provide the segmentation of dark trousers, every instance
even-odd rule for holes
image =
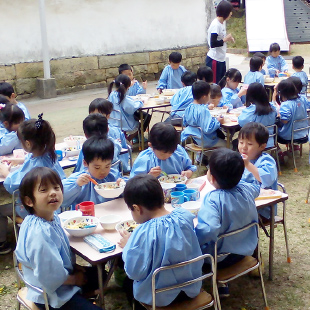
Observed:
[[[213,73],[213,82],[217,84],[224,76],[226,72],[226,62],[219,62],[207,56],[206,59],[206,66],[210,67],[212,69]]]

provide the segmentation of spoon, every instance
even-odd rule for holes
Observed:
[[[93,184],[98,185],[99,185],[98,182],[97,182],[92,178],[90,177],[89,179]]]

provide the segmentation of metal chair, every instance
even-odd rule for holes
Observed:
[[[274,145],[265,149],[266,152],[274,152],[276,156],[276,160],[277,164],[278,172],[279,175],[283,175],[282,174],[280,166],[279,158],[278,153],[277,140],[278,132],[278,128],[276,124],[268,126],[266,126],[269,132],[269,139],[272,138],[274,139]],[[271,130],[269,129],[272,129],[272,133],[270,133]]]
[[[166,266],[158,268],[153,272],[152,277],[152,305],[148,305],[141,303],[147,310],[197,310],[209,308],[214,306],[214,309],[219,310],[221,309],[217,288],[215,277],[214,258],[209,254],[205,254],[196,258],[170,266]],[[156,275],[163,271],[179,268],[205,259],[210,259],[211,265],[211,271],[197,278],[192,279],[182,283],[158,289],[156,287]],[[213,289],[213,297],[205,291],[203,290],[194,298],[181,302],[176,302],[164,307],[156,307],[156,294],[174,289],[179,288],[185,287],[194,283],[205,280],[205,279],[210,278],[212,283]],[[135,310],[134,305],[133,308]]]
[[[13,215],[13,219],[12,217],[14,232],[16,242],[17,244],[19,230],[20,226],[21,222],[22,224],[23,219],[16,214],[16,208],[18,204],[19,198],[19,189],[18,189],[14,191],[12,195],[12,199]]]
[[[216,279],[218,283],[226,284],[226,283],[238,278],[248,273],[253,270],[258,268],[261,282],[262,293],[265,305],[265,310],[269,310],[266,295],[262,273],[260,248],[259,229],[259,223],[252,223],[239,229],[220,235],[217,240],[215,244],[215,255],[214,253],[215,261],[215,266],[217,266],[217,262],[218,258],[225,256],[232,253],[226,253],[218,254],[217,251],[218,243],[222,241],[225,238],[229,238],[229,237],[245,231],[252,228],[252,229],[256,227],[257,237],[258,241],[257,252],[257,258],[250,256],[246,256],[240,261],[229,267],[218,270],[216,270]]]
[[[111,168],[119,166],[119,168],[118,168],[121,173],[121,176],[123,176],[123,166],[121,161],[119,160],[115,161],[111,166]]]
[[[161,110],[153,109],[153,112],[163,113],[162,114],[161,122],[163,122],[164,115],[167,114],[168,114],[170,117],[173,112],[175,114],[176,112],[183,111],[184,113],[185,109],[179,109],[171,111],[163,110]],[[181,125],[173,125],[177,132],[182,132],[184,128],[183,123],[183,118],[181,117],[178,117],[173,119],[173,120],[177,120],[180,121]]]

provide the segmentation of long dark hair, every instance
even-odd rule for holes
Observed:
[[[227,78],[235,82],[239,82],[240,83],[242,79],[242,75],[240,71],[239,70],[234,68],[230,68],[225,74],[221,80],[220,80],[218,84],[221,88],[222,90],[225,86],[227,81]]]
[[[108,88],[108,95],[109,93],[109,96],[112,91],[114,83],[116,87],[116,91],[118,92],[119,98],[119,104],[122,102],[126,95],[127,90],[130,86],[131,85],[131,81],[129,77],[127,75],[121,74],[117,76],[115,80],[111,82]]]
[[[264,87],[261,83],[251,83],[248,88],[246,96],[246,101],[245,105],[248,107],[252,104],[256,104],[256,111],[255,113],[259,116],[264,115],[268,115],[271,111],[272,113],[272,108],[269,102],[268,94],[267,93]]]
[[[24,122],[19,126],[17,133],[18,137],[22,142],[29,141],[32,143],[32,150],[38,151],[41,156],[47,153],[50,157],[54,164],[57,158],[55,151],[55,140],[56,140],[54,132],[51,126],[48,121],[42,119],[43,113],[38,115],[38,119],[31,119]]]
[[[298,98],[299,97],[297,88],[295,86],[291,79],[285,79],[287,80],[283,80],[278,84],[277,91],[280,101],[281,102],[285,101],[286,100],[294,100]]]

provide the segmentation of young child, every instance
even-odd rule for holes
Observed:
[[[26,121],[27,120],[31,118],[29,113],[26,107],[23,103],[19,102],[17,102],[15,93],[12,85],[6,82],[1,82],[0,85],[0,95],[2,95],[6,97],[12,104],[16,104],[24,113]]]
[[[269,136],[269,133],[265,126],[257,122],[251,122],[247,124],[240,130],[238,138],[238,149],[242,156],[245,166],[244,172],[242,176],[242,180],[249,183],[255,183],[259,185],[263,188],[270,188],[276,190],[277,188],[277,179],[278,173],[275,161],[268,153],[263,152],[266,147]],[[268,208],[261,209],[257,212],[268,220],[270,217],[270,209]]]
[[[139,121],[135,120],[134,114],[137,110],[143,106],[143,101],[136,101],[126,94],[131,84],[131,80],[127,75],[121,74],[114,81],[110,83],[108,90],[109,95],[108,99],[113,105],[113,109],[110,120],[110,124],[119,128],[126,133],[128,140],[131,140],[137,133],[139,125]],[[116,91],[112,91],[114,83],[116,87]],[[120,119],[120,121],[117,120]]]
[[[219,82],[225,74],[226,70],[226,54],[227,42],[231,41],[234,42],[234,37],[230,34],[226,35],[226,25],[225,21],[229,20],[232,14],[233,8],[232,4],[228,1],[221,1],[216,9],[216,13],[217,17],[213,20],[208,29],[207,38],[208,44],[210,48],[207,54],[206,61],[206,65],[212,69],[213,73],[213,82],[218,84]]]
[[[90,177],[99,183],[121,181],[119,178],[120,174],[116,175],[110,171],[114,153],[114,146],[112,141],[95,135],[85,141],[82,148],[83,156],[84,156],[83,163],[88,172],[82,171],[71,174],[66,180],[63,180],[64,192],[64,197],[63,206],[67,207],[68,206],[77,204],[84,201],[92,201],[96,204],[102,203],[108,200],[97,194],[94,188],[95,185],[90,181]]]
[[[256,57],[260,57],[263,61],[263,63],[262,68],[260,72],[264,75],[266,75],[266,73],[265,69],[263,69],[264,66],[266,61],[266,57],[263,53],[259,52],[257,52],[253,54],[253,58],[254,56]]]
[[[264,84],[264,77],[262,73],[260,71],[262,70],[263,62],[262,58],[255,56],[253,56],[250,60],[250,72],[247,73],[244,79],[244,84],[249,84],[257,82],[262,84],[263,86]]]
[[[294,71],[296,72],[291,75],[294,76],[299,77],[302,83],[302,89],[301,93],[302,95],[306,95],[306,93],[308,82],[308,77],[305,71],[303,71],[304,65],[304,58],[300,56],[294,56],[292,60],[292,66]]]
[[[182,125],[182,120],[181,120],[184,114],[184,111],[193,101],[192,87],[193,83],[197,80],[197,75],[194,73],[190,71],[185,71],[182,75],[181,79],[183,87],[171,98],[171,112],[170,117],[164,122],[169,122],[173,124],[174,125]],[[181,111],[173,112],[176,110],[183,110]]]
[[[218,84],[222,89],[222,94],[223,98],[222,99],[223,105],[227,106],[230,104],[235,108],[242,107],[245,102],[245,97],[247,90],[247,89],[243,87],[242,87],[239,91],[238,86],[242,79],[242,75],[241,75],[240,71],[234,68],[230,68],[225,74]]]
[[[162,171],[168,174],[180,174],[184,175],[188,178],[192,177],[193,172],[197,170],[196,166],[192,165],[189,157],[187,153],[181,145],[179,145],[179,136],[176,130],[171,124],[163,123],[157,123],[152,128],[150,132],[149,143],[148,141],[149,148],[140,153],[135,161],[131,172],[130,177],[134,177],[136,175],[144,173],[152,174],[153,176],[158,177],[161,175]]]
[[[187,70],[181,65],[180,64],[182,60],[182,55],[178,52],[172,52],[169,56],[169,65],[166,66],[163,71],[158,82],[157,89],[159,93],[162,93],[163,88],[164,89],[177,89],[182,88],[181,75]]]
[[[201,66],[203,67],[199,67],[197,71],[197,76],[198,80],[202,80],[210,84],[213,83],[213,72],[211,68],[206,66]]]
[[[258,222],[258,217],[254,198],[259,197],[260,189],[259,185],[240,181],[244,170],[244,162],[240,154],[226,148],[221,148],[212,152],[209,162],[209,169],[207,173],[208,181],[216,188],[206,194],[198,214],[198,223],[195,229],[203,253],[208,253],[214,255],[214,246],[219,235],[227,233],[243,227],[254,222]],[[225,238],[218,243],[217,254],[232,253],[218,259],[218,269],[228,267],[238,262],[248,255],[252,255],[258,243],[256,228],[254,227],[240,234]],[[219,287],[220,297],[223,292],[228,298],[229,294],[227,284],[225,288]]]
[[[274,125],[276,120],[277,112],[276,107],[271,103],[269,103],[268,95],[266,91],[263,86],[259,83],[253,83],[249,85],[246,96],[246,104],[245,104],[247,108],[243,109],[239,117],[238,118],[238,122],[241,127],[245,126],[248,122],[255,122],[260,123],[265,126]],[[267,147],[270,147],[274,146],[274,138],[271,137],[267,143]],[[272,127],[269,131],[270,134],[274,133]]]
[[[269,74],[275,74],[277,77],[280,72],[286,72],[288,71],[288,67],[286,62],[284,58],[280,55],[280,47],[278,43],[272,43],[270,46],[269,52],[270,54],[267,58],[266,60],[267,64],[267,68],[269,72]]]
[[[25,219],[22,224],[19,232],[19,236],[15,253],[18,260],[21,264],[25,280],[34,286],[44,289],[47,294],[50,309],[57,309],[61,310],[70,309],[80,309],[97,310],[101,309],[80,295],[80,290],[87,280],[84,272],[84,268],[75,265],[75,258],[71,252],[68,238],[61,225],[61,221],[55,212],[61,205],[63,198],[63,189],[60,177],[55,171],[45,167],[35,167],[25,175],[20,186],[20,196],[24,206],[30,214]],[[45,309],[43,294],[28,286],[27,299],[35,303],[37,307],[41,310]],[[96,279],[90,279],[90,283]]]
[[[6,103],[0,103],[0,156],[3,155],[11,154],[14,149],[18,149],[23,148],[17,136],[16,132],[18,128],[25,118],[23,111],[16,105],[10,103],[4,104]]]
[[[186,110],[183,119],[183,123],[186,127],[181,134],[181,141],[183,141],[190,135],[194,135],[199,137],[201,134],[199,129],[191,126],[201,127],[203,134],[204,147],[225,147],[226,145],[225,140],[219,138],[217,134],[217,130],[219,129],[221,124],[225,122],[223,117],[212,117],[208,108],[206,104],[209,102],[210,85],[206,82],[202,81],[198,81],[193,84],[192,89],[194,101]],[[197,138],[194,138],[197,144],[201,145],[201,139]]]
[[[106,117],[108,121],[113,110],[113,104],[109,101],[105,99],[101,98],[96,98],[90,103],[89,108],[89,114],[95,113],[99,113]],[[108,136],[118,141],[123,149],[128,149],[129,147],[126,141],[126,138],[124,134],[119,127],[116,127],[110,124],[108,124]],[[128,172],[130,171],[129,162],[128,164],[129,159],[129,155],[130,154],[127,153],[119,155],[119,159],[121,160],[123,167],[124,172]]]
[[[195,217],[186,210],[182,208],[177,208],[170,213],[165,209],[163,191],[159,182],[154,176],[148,175],[138,175],[128,181],[124,191],[124,199],[130,210],[133,218],[136,222],[140,224],[131,234],[125,231],[121,231],[122,238],[119,246],[124,247],[122,257],[125,264],[125,270],[129,278],[134,280],[133,287],[134,298],[139,301],[149,305],[152,304],[151,284],[153,271],[160,267],[179,263],[200,256],[201,252],[197,238],[194,232],[193,219]],[[183,267],[163,272],[156,278],[156,288],[174,285],[201,275],[202,261]],[[160,307],[169,305],[176,300],[194,298],[199,294],[201,287],[201,281],[197,283],[170,291],[161,293],[156,296],[156,306]]]
[[[147,85],[147,81],[144,81],[142,84],[142,88],[139,83],[135,78],[134,80],[133,69],[130,65],[126,64],[123,64],[118,67],[119,74],[123,74],[127,75],[130,79],[131,81],[131,85],[127,92],[127,95],[130,96],[135,96],[138,94],[145,94],[146,92]]]
[[[303,86],[300,78],[296,76],[292,76],[287,79],[290,81],[292,81],[297,90],[298,93],[301,100],[304,101],[304,102],[307,107],[307,109],[310,109],[310,102],[307,97],[306,94],[301,94]]]
[[[213,83],[211,84],[210,85],[210,100],[209,98],[208,106],[209,110],[215,109],[213,108],[216,107],[221,107],[226,108],[233,109],[232,105],[231,104],[227,104],[225,107],[222,101],[222,94],[220,86],[214,83]]]

